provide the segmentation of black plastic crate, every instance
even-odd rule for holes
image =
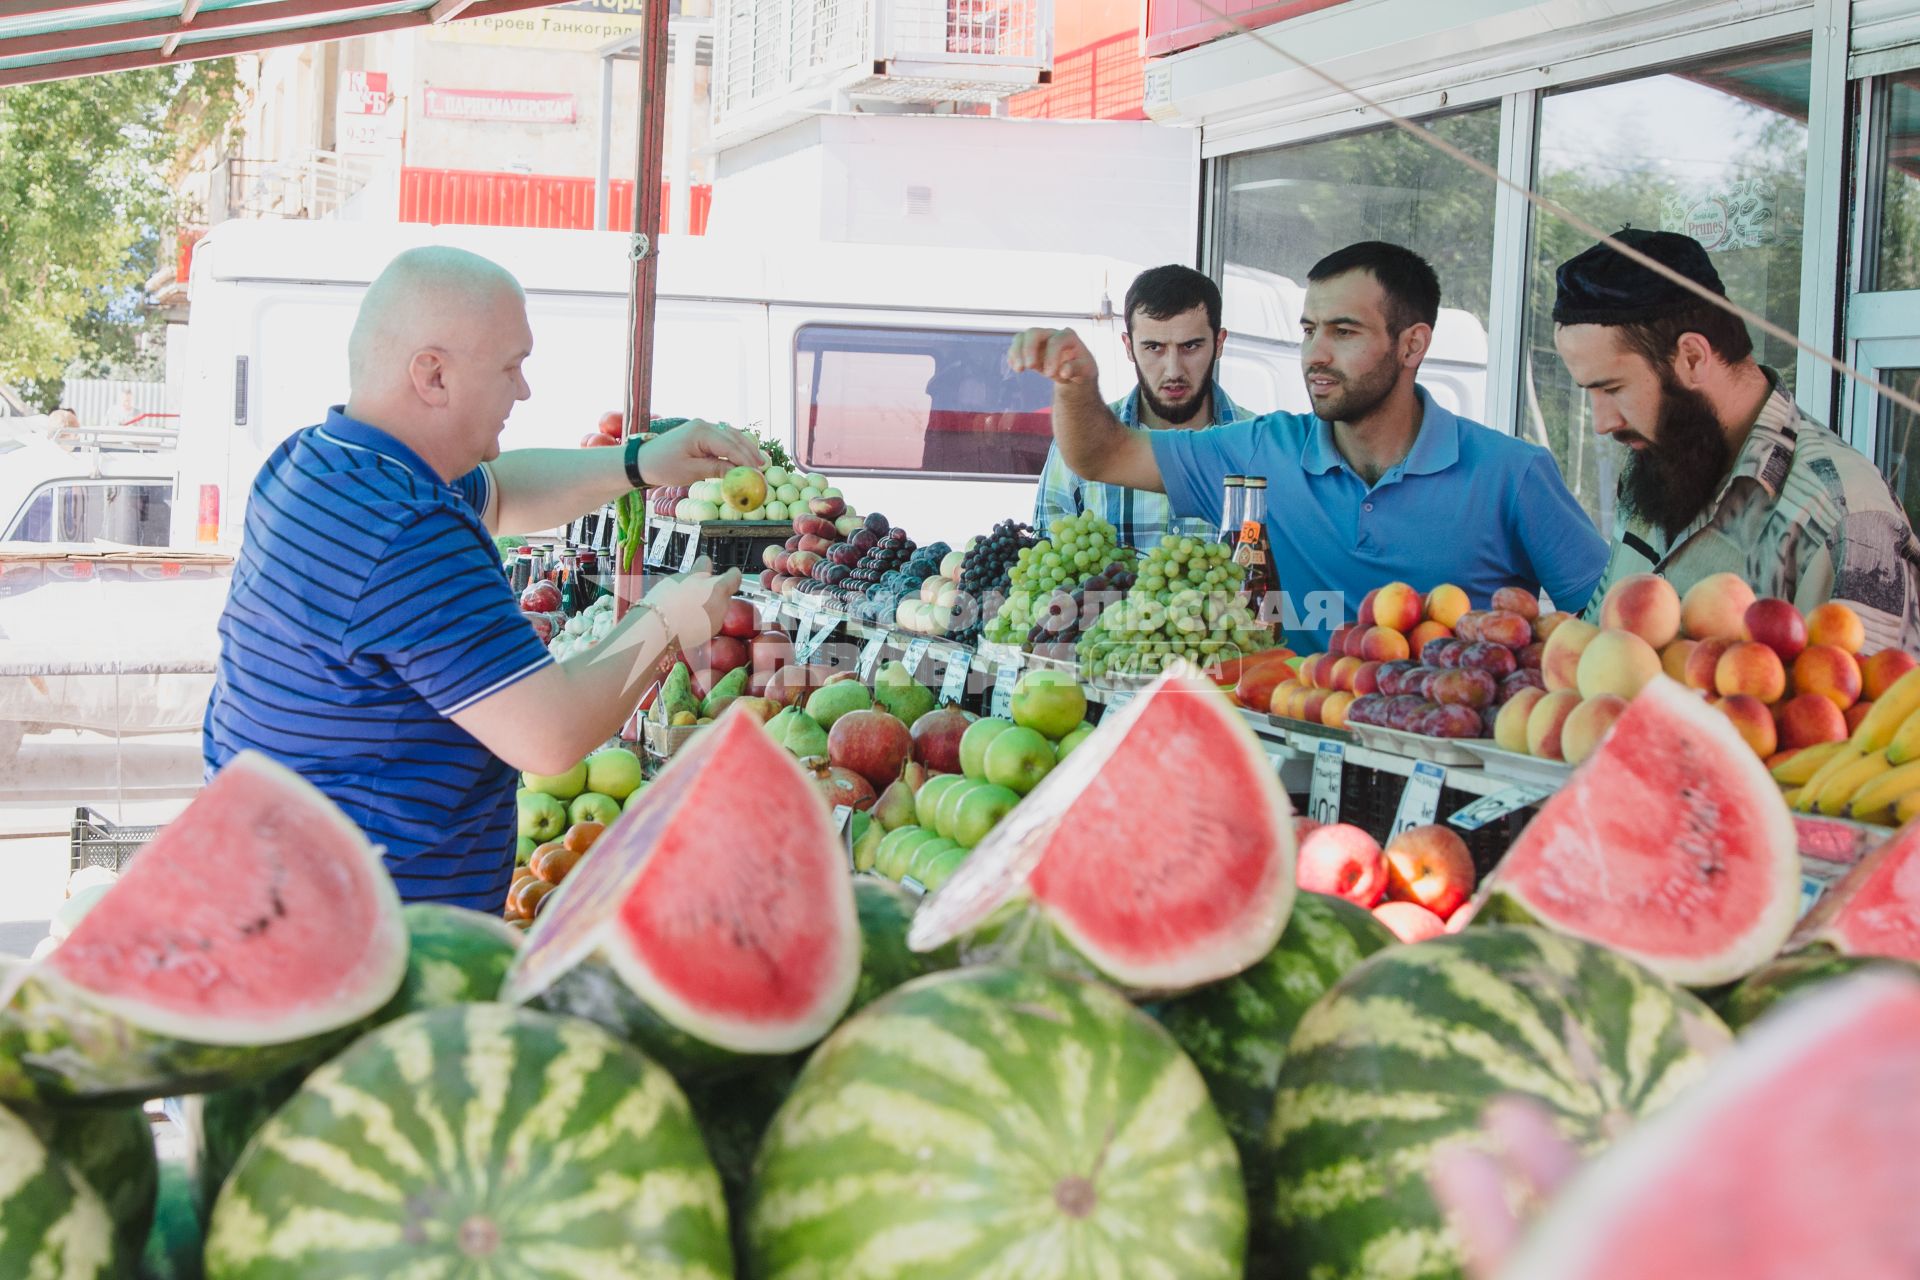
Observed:
[[[76,872],[88,866],[100,866],[116,872],[123,870],[134,854],[160,831],[160,825],[123,825],[114,823],[92,808],[83,806],[76,810],[70,833],[70,870]]]
[[[706,555],[716,570],[738,568],[750,576],[757,576],[764,567],[762,556],[765,546],[782,546],[792,534],[790,527],[780,524],[737,522],[707,522],[703,523],[650,521],[644,561],[648,566],[678,573],[685,564],[689,542],[697,542],[696,555]],[[663,526],[671,530],[663,543],[658,536]]]

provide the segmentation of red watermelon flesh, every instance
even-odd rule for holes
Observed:
[[[590,954],[603,955],[629,989],[669,1024],[707,1043],[741,1053],[777,1053],[802,1048],[823,1036],[844,1012],[858,979],[860,939],[845,849],[813,784],[745,709],[730,712],[690,741],[636,804],[602,835],[537,923],[507,979],[503,1000],[533,999]]]
[[[1868,853],[1839,883],[1830,888],[1795,931],[1793,946],[1805,946],[1823,942],[1848,955],[1890,957],[1920,962],[1920,821],[1907,824],[1890,840]]]
[[[1630,704],[1601,745],[1521,833],[1482,893],[1498,916],[1515,907],[1528,920],[1619,951],[1682,986],[1710,986],[1739,978],[1777,954],[1794,925],[1799,901],[1799,857],[1792,818],[1776,784],[1727,718],[1675,682],[1658,676]]]
[[[1920,981],[1882,972],[1846,978],[1782,1005],[1764,1018],[1690,1090],[1587,1165],[1555,1199],[1499,1274],[1501,1280],[1785,1280],[1802,1277],[1903,1280],[1920,1273],[1920,1215],[1913,1207],[1913,1154],[1920,1140]]]
[[[1109,711],[1094,734],[1053,771],[973,852],[944,887],[916,914],[909,945],[928,951],[975,930],[1024,893],[1075,950],[1111,980],[1140,990],[1172,991],[1228,977],[1268,954],[1286,924],[1296,887],[1292,809],[1273,765],[1235,707],[1210,682],[1180,673],[1162,676],[1121,711]]]
[[[257,753],[243,752],[234,758],[179,817],[164,827],[44,963],[44,972],[78,989],[94,1003],[144,1030],[213,1045],[268,1045],[289,1042],[350,1024],[375,1011],[395,994],[404,973],[408,943],[394,886],[364,834],[323,794],[296,773]]]

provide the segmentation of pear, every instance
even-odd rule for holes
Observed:
[[[913,792],[904,777],[891,782],[881,794],[871,812],[875,825],[890,831],[915,822],[915,805]]]

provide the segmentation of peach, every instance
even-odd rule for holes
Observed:
[[[1847,732],[1849,736],[1858,729],[1860,723],[1870,711],[1874,704],[1871,700],[1863,700],[1856,703],[1844,713],[1844,718]]]
[[[1828,645],[1841,649],[1851,655],[1858,655],[1865,642],[1864,625],[1856,612],[1843,602],[1829,601],[1816,607],[1807,614],[1805,619],[1809,643],[1813,645]]]
[[[1496,717],[1493,735],[1497,745],[1504,750],[1524,754],[1528,752],[1527,726],[1529,716],[1537,702],[1547,696],[1544,690],[1524,687],[1511,696],[1500,708]]]
[[[1557,628],[1566,622],[1574,619],[1575,615],[1564,611],[1555,611],[1538,618],[1534,623],[1535,640],[1542,643],[1546,642]]]
[[[1426,618],[1450,629],[1454,628],[1461,616],[1471,609],[1470,601],[1464,590],[1452,584],[1441,584],[1428,593],[1425,603]]]
[[[1312,723],[1322,723],[1322,714],[1329,700],[1335,695],[1335,691],[1327,689],[1315,689],[1309,691],[1299,700],[1294,717]]]
[[[1357,698],[1353,692],[1343,690],[1334,692],[1326,701],[1321,710],[1321,721],[1324,726],[1332,728],[1344,728],[1347,724],[1350,708]]]
[[[1557,627],[1546,641],[1541,660],[1541,669],[1545,685],[1549,692],[1571,690],[1576,687],[1578,663],[1585,649],[1600,632],[1598,628],[1578,619],[1567,619]]]
[[[1366,661],[1394,661],[1408,658],[1411,653],[1411,647],[1407,637],[1398,630],[1385,625],[1376,624],[1363,633],[1358,656]],[[1382,588],[1382,598],[1385,599],[1388,588]]]
[[[1508,586],[1496,590],[1491,599],[1491,610],[1518,614],[1531,624],[1540,617],[1541,612],[1538,599],[1532,592],[1522,587]]]
[[[1777,702],[1785,692],[1786,672],[1778,653],[1768,645],[1757,641],[1743,641],[1730,646],[1716,663],[1714,689],[1724,697],[1745,693],[1765,703]]]
[[[1670,678],[1682,684],[1686,683],[1685,674],[1689,657],[1700,642],[1682,638],[1673,641],[1660,651],[1663,672]]]
[[[1452,632],[1442,624],[1429,620],[1418,623],[1407,636],[1412,655],[1417,659],[1430,641],[1452,638]]]
[[[1296,863],[1296,884],[1303,890],[1344,898],[1362,907],[1371,908],[1383,898],[1388,886],[1388,867],[1383,849],[1366,830],[1351,824],[1337,823],[1318,827],[1299,842]]]
[[[1779,735],[1779,745],[1788,748],[1797,748],[1845,739],[1851,733],[1845,712],[1827,697],[1817,692],[1804,692],[1780,704],[1774,712]]]
[[[1883,650],[1861,660],[1862,678],[1862,697],[1870,701],[1881,697],[1902,675],[1920,665],[1920,660],[1902,650],[1896,648]]]
[[[1827,644],[1810,644],[1794,661],[1792,667],[1793,686],[1797,694],[1813,693],[1829,698],[1842,713],[1860,698],[1862,686],[1861,671],[1851,652],[1838,646]]]
[[[1721,713],[1730,720],[1743,739],[1759,758],[1763,759],[1774,754],[1779,745],[1776,726],[1770,709],[1763,701],[1751,695],[1736,693],[1722,697],[1716,704]]]
[[[1363,627],[1374,625],[1376,621],[1374,604],[1381,588],[1375,588],[1366,593],[1357,611],[1357,624]]]
[[[1790,602],[1776,598],[1761,598],[1748,608],[1743,618],[1743,640],[1764,644],[1773,649],[1783,663],[1791,663],[1807,645],[1808,638],[1805,620]]]
[[[1519,614],[1496,609],[1485,614],[1480,623],[1478,637],[1479,641],[1497,644],[1516,650],[1533,641],[1531,620]]]
[[[1697,640],[1720,639],[1735,641],[1743,638],[1743,621],[1746,611],[1755,602],[1755,594],[1744,578],[1733,572],[1722,572],[1703,578],[1688,589],[1681,601],[1681,625],[1686,635]]]
[[[1569,713],[1562,729],[1563,758],[1570,764],[1579,764],[1589,756],[1627,707],[1627,700],[1612,694],[1602,694],[1583,701]]]
[[[1444,920],[1466,903],[1475,886],[1476,873],[1472,857],[1463,839],[1451,828],[1439,823],[1407,829],[1389,841],[1385,849],[1387,867],[1387,896],[1393,900],[1416,902]]]
[[[1715,692],[1715,676],[1720,658],[1738,641],[1720,637],[1715,637],[1696,641],[1685,667],[1682,682],[1691,688],[1711,694]]]
[[[1373,909],[1373,914],[1401,943],[1411,945],[1442,936],[1448,931],[1445,922],[1427,908],[1415,902],[1395,900],[1381,903]]]
[[[1292,707],[1295,700],[1307,687],[1297,680],[1287,680],[1276,685],[1272,693],[1269,706],[1269,714],[1289,718],[1294,718]]]
[[[1621,629],[1603,629],[1584,650],[1577,666],[1576,681],[1579,692],[1584,699],[1610,693],[1628,700],[1636,696],[1647,683],[1661,673],[1662,665],[1659,655],[1649,642],[1636,633]]]
[[[1364,663],[1361,659],[1353,657],[1341,657],[1334,662],[1328,674],[1328,687],[1336,691],[1352,691],[1354,675]]]
[[[1336,656],[1363,656],[1362,651],[1366,634],[1375,628],[1357,626],[1357,625],[1348,629],[1341,649],[1337,651]]]
[[[1379,677],[1383,664],[1379,662],[1363,662],[1354,673],[1351,689],[1358,697],[1379,692]]]
[[[1598,623],[1603,630],[1617,629],[1633,633],[1656,651],[1663,648],[1679,635],[1681,624],[1681,601],[1673,586],[1657,574],[1644,573],[1627,576],[1615,583],[1603,599]]]
[[[1374,598],[1374,625],[1387,627],[1403,633],[1410,631],[1421,621],[1424,614],[1424,599],[1411,586],[1403,582],[1390,582],[1376,591]]]
[[[1580,694],[1571,690],[1560,690],[1547,694],[1535,702],[1527,718],[1526,733],[1527,753],[1540,759],[1563,760],[1563,734],[1565,721],[1581,700]]]

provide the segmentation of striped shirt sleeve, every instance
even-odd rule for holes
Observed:
[[[487,516],[487,507],[492,495],[492,479],[490,470],[483,463],[454,481],[452,486],[485,524]]]
[[[352,661],[387,665],[439,714],[447,717],[545,667],[552,659],[522,615],[491,550],[453,510],[430,511],[400,531],[373,569],[346,629],[345,650]]]

